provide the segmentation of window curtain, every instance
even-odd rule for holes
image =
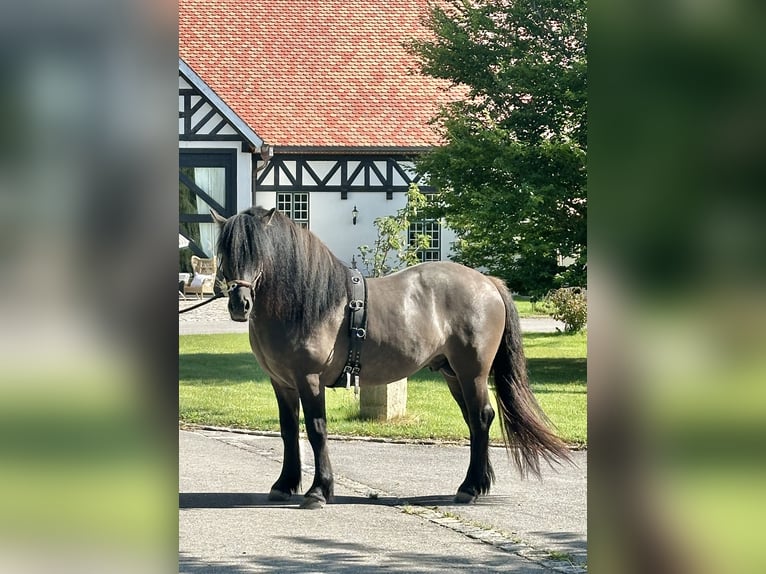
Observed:
[[[221,205],[225,207],[225,178],[226,172],[225,168],[219,167],[203,167],[199,168],[194,168],[194,182],[213,199]],[[218,233],[218,228],[217,224],[211,223],[199,223],[200,235],[200,247],[208,257],[214,257]],[[198,196],[196,197],[197,214],[209,214],[210,205],[202,198]]]

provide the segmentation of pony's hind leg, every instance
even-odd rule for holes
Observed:
[[[489,457],[489,430],[495,414],[489,400],[486,376],[480,376],[463,382],[449,369],[442,369],[442,373],[454,398],[458,404],[469,428],[470,436],[470,463],[465,479],[459,488],[454,500],[459,503],[470,503],[475,501],[479,495],[488,493],[495,478]]]
[[[297,389],[279,384],[272,379],[272,384],[277,400],[279,411],[280,429],[284,450],[282,472],[271,488],[268,499],[276,501],[286,501],[299,489],[301,481],[301,467],[299,445],[299,395]]]

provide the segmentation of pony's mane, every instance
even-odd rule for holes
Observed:
[[[251,280],[257,272],[261,273],[257,295],[269,315],[294,325],[303,334],[307,333],[313,325],[324,320],[327,313],[346,302],[349,285],[349,275],[344,264],[315,236],[307,230],[302,228],[278,211],[271,212],[259,207],[252,207],[230,218],[222,228],[218,239],[218,251],[221,256],[225,271],[233,276],[228,279],[240,279]]]

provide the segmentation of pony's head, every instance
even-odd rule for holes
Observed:
[[[253,207],[227,219],[213,212],[213,217],[220,225],[218,248],[221,273],[229,288],[229,312],[233,320],[243,322],[250,319],[256,307],[260,317],[284,322],[284,327],[304,335],[323,322],[329,313],[334,313],[345,306],[350,280],[346,266],[332,254],[322,242],[307,229],[303,229],[277,210]]]
[[[270,253],[263,253],[265,247],[259,244],[262,228],[269,224],[276,213],[275,208],[268,211],[261,208],[252,208],[226,219],[211,209],[211,214],[220,227],[218,250],[221,272],[228,290],[228,309],[232,320],[240,322],[248,321],[252,312],[259,282],[263,273],[264,257],[268,257]]]

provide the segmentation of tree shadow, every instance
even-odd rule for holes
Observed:
[[[179,552],[179,574],[224,573],[238,574],[255,571],[274,573],[311,571],[332,574],[358,574],[364,572],[381,572],[420,574],[443,572],[507,572],[521,574],[539,570],[539,566],[519,556],[481,542],[457,537],[464,543],[481,545],[486,551],[477,554],[461,546],[459,550],[440,552],[433,549],[416,536],[392,544],[385,531],[380,531],[381,542],[375,540],[376,533],[368,533],[352,539],[340,539],[331,529],[319,534],[306,534],[300,530],[291,536],[271,534],[255,529],[252,534],[263,544],[249,554],[233,549],[229,557],[216,553],[216,559],[183,551]],[[180,509],[265,508],[280,512],[288,510],[313,513],[297,508],[304,496],[295,494],[289,502],[269,502],[266,493],[209,493],[179,493],[179,505]],[[463,506],[453,503],[453,494],[408,497],[401,499],[393,497],[336,496],[332,505],[358,505],[399,506],[409,504],[428,507]],[[587,561],[586,543],[575,533],[535,532],[562,544],[562,553],[576,564]],[[486,496],[476,503],[489,505],[510,497]],[[364,514],[359,514],[360,523],[364,521]]]
[[[261,553],[250,556],[232,556],[228,559],[210,560],[184,552],[179,552],[179,574],[214,574],[219,573],[242,574],[255,571],[271,573],[304,572],[322,572],[328,574],[358,574],[366,572],[387,572],[401,574],[422,574],[440,572],[505,572],[521,574],[530,572],[530,562],[499,550],[491,551],[479,557],[470,552],[462,555],[451,552],[442,554],[428,550],[418,538],[413,538],[407,549],[391,550],[389,544],[366,541],[344,541],[331,538],[332,534],[322,536],[279,536],[271,539],[277,543],[272,546],[281,550],[280,554]],[[284,549],[289,549],[293,552],[287,555]]]
[[[557,332],[536,332],[524,333],[523,336],[525,340],[551,339],[555,339],[555,338],[572,336],[573,334],[566,333],[562,331]]]
[[[570,384],[574,382],[585,382],[587,379],[587,360],[583,358],[529,358],[527,362],[530,380],[534,383],[545,384]]]
[[[208,353],[191,353],[179,355],[179,379],[190,385],[227,385],[232,384],[263,381],[268,384],[269,378],[260,367],[251,353],[228,353],[224,354]]]
[[[583,539],[582,536],[572,532],[549,532],[533,531],[528,534],[543,537],[548,540],[555,541],[558,548],[561,553],[568,555],[571,561],[576,564],[583,564],[587,562],[587,540]]]

